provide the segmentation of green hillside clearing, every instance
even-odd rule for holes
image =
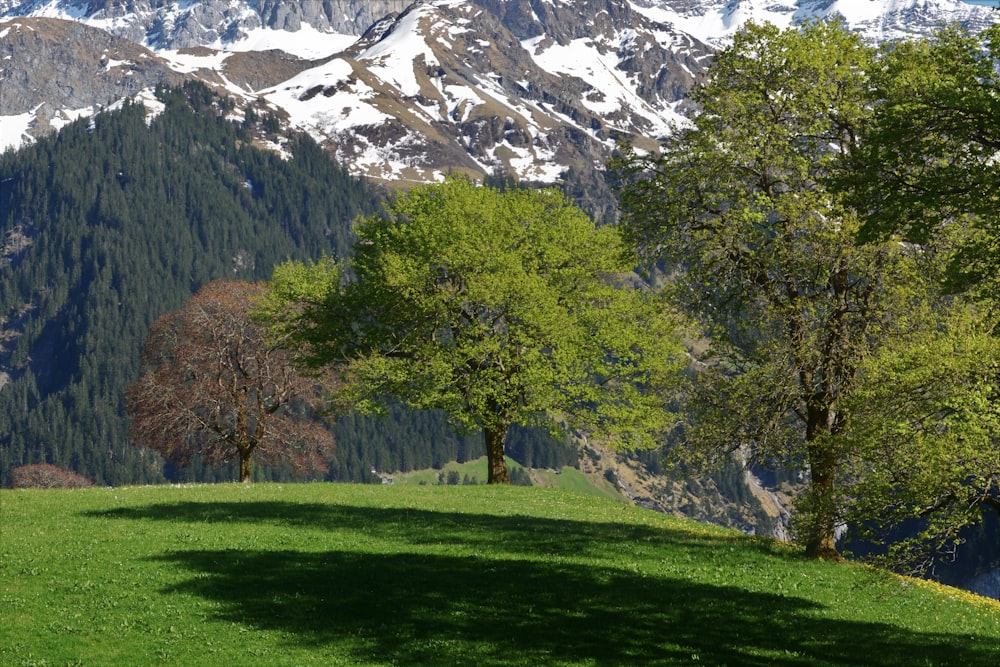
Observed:
[[[517,476],[518,471],[523,471],[533,486],[562,489],[600,496],[615,500],[624,501],[624,496],[607,482],[592,479],[571,466],[563,466],[559,469],[533,468],[526,468],[512,458],[506,457],[507,465],[512,474]],[[384,476],[385,481],[395,484],[416,484],[420,485],[449,484],[449,475],[458,480],[456,484],[484,484],[487,477],[487,457],[480,457],[474,460],[460,463],[454,461],[446,463],[440,470],[426,469]]]
[[[487,486],[321,485],[143,487],[52,491],[0,491],[0,664],[7,665],[519,665],[867,665],[1000,665],[1000,604],[953,589],[902,578],[858,566],[809,561],[784,545],[562,489]]]

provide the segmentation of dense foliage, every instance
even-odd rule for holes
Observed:
[[[892,342],[881,356],[866,362],[867,388],[855,399],[853,409],[862,418],[852,440],[876,458],[893,463],[866,469],[867,482],[858,490],[859,505],[895,530],[897,538],[886,548],[889,563],[914,562],[923,567],[932,564],[932,551],[963,552],[964,562],[975,562],[986,555],[998,564],[997,520],[1000,516],[1000,194],[1000,165],[995,158],[1000,147],[1000,69],[1000,28],[993,27],[976,36],[956,27],[948,27],[927,39],[904,42],[882,49],[870,76],[872,117],[859,134],[857,147],[834,184],[866,220],[859,239],[869,244],[891,239],[907,242],[925,254],[935,254],[943,268],[941,284],[954,298],[949,301],[952,317],[944,318],[940,310],[912,315],[934,323],[929,329]],[[978,544],[974,556],[961,546],[964,539],[984,534],[977,525],[985,515],[994,537]],[[870,535],[870,524],[861,521],[859,533]]]
[[[851,160],[852,169],[837,184],[853,193],[850,200],[866,217],[863,240],[885,238],[896,234],[916,243],[940,242],[942,233],[961,231],[960,244],[949,265],[948,287],[995,301],[1000,299],[1000,186],[996,156],[1000,148],[1000,25],[975,36],[953,25],[926,39],[902,42],[884,50],[878,68],[872,71],[873,120],[859,138],[859,145]]]
[[[993,321],[987,309],[941,293],[947,270],[976,237],[953,225],[939,235],[925,233],[922,247],[902,242],[900,236],[864,234],[899,193],[879,194],[879,179],[865,180],[870,160],[895,173],[903,170],[872,149],[889,103],[907,109],[912,97],[898,97],[905,83],[928,87],[937,80],[894,55],[868,46],[838,23],[811,23],[799,29],[749,25],[716,57],[706,82],[691,94],[700,111],[690,124],[664,141],[659,155],[638,155],[627,150],[618,162],[625,229],[651,260],[664,262],[673,273],[669,290],[675,302],[699,322],[710,347],[689,404],[683,454],[702,460],[737,451],[744,457],[774,459],[807,471],[807,490],[797,499],[797,535],[812,556],[837,557],[836,528],[846,521],[870,520],[882,529],[906,519],[927,521],[920,540],[938,548],[961,526],[978,518],[979,504],[995,502],[1000,461],[997,401],[999,345],[989,334]],[[944,160],[936,143],[930,151],[912,150],[915,172]],[[971,167],[954,174],[948,190],[970,188]],[[899,142],[880,146],[886,154],[898,155]]]
[[[460,428],[485,432],[490,484],[509,482],[503,453],[510,428],[557,421],[621,447],[654,446],[671,421],[666,406],[686,360],[677,338],[674,322],[648,290],[621,288],[634,261],[614,227],[598,227],[558,191],[498,190],[453,177],[439,184],[415,187],[386,204],[386,214],[367,217],[357,225],[358,239],[350,267],[353,279],[343,283],[340,269],[332,262],[282,264],[272,280],[274,330],[313,367],[338,367],[346,379],[348,405],[372,411],[398,400],[415,409],[443,409]]]

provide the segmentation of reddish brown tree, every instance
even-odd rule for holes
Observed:
[[[76,473],[45,463],[47,464],[32,464],[18,467],[12,470],[10,479],[12,488],[81,488],[92,487],[93,483],[88,479]]]
[[[251,482],[253,462],[290,465],[296,474],[305,475],[326,472],[325,460],[332,451],[333,433],[315,417],[319,380],[300,373],[292,363],[291,354],[268,343],[265,330],[250,317],[258,297],[266,291],[264,285],[217,280],[202,288],[178,311],[160,317],[151,328],[141,357],[145,373],[126,393],[126,410],[132,418],[130,437],[135,444],[150,447],[178,465],[188,465],[195,457],[212,466],[239,459],[241,482]]]

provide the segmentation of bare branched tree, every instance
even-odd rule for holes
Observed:
[[[316,418],[319,379],[303,374],[293,365],[290,352],[270,345],[264,330],[250,317],[257,298],[265,291],[264,285],[217,280],[202,288],[178,311],[163,316],[152,325],[142,355],[143,377],[126,392],[126,410],[132,418],[130,437],[134,443],[157,451],[176,464],[186,466],[196,457],[206,464],[216,465],[239,459],[241,482],[251,482],[253,460],[270,465],[288,464],[296,474],[307,475],[326,472],[325,460],[334,447],[332,431]]]

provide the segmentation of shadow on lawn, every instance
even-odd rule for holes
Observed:
[[[288,634],[290,640],[308,645],[334,644],[356,661],[417,665],[469,664],[478,666],[568,664],[609,665],[705,664],[722,665],[1000,665],[1000,648],[978,638],[947,634],[915,633],[884,624],[829,620],[814,616],[820,606],[808,600],[720,585],[710,585],[609,567],[597,567],[537,558],[541,554],[625,553],[649,540],[684,542],[679,549],[707,549],[733,545],[732,539],[638,526],[397,509],[259,502],[255,503],[182,503],[87,514],[93,516],[142,520],[275,522],[398,537],[400,553],[360,553],[349,551],[180,550],[159,557],[194,574],[169,592],[192,594],[217,602],[221,619]],[[461,543],[473,557],[408,553],[407,543]]]
[[[279,501],[254,501],[250,502],[187,502],[158,504],[86,513],[92,517],[141,520],[155,520],[187,523],[266,524],[343,532],[357,531],[371,537],[378,537],[415,545],[461,545],[465,551],[481,549],[494,554],[520,555],[587,556],[605,557],[621,552],[624,545],[668,542],[676,548],[715,548],[745,540],[738,534],[699,533],[660,526],[651,527],[625,523],[436,511],[395,507],[381,508],[319,503],[298,503]],[[767,541],[756,541],[747,547],[767,552],[786,549]]]
[[[336,643],[353,653],[352,659],[409,664],[542,665],[546,664],[641,665],[703,663],[717,665],[915,665],[920,664],[995,665],[1000,654],[993,648],[966,644],[969,638],[910,633],[888,625],[824,620],[810,616],[815,605],[803,600],[723,586],[701,585],[674,579],[651,579],[617,570],[524,561],[403,554],[379,555],[343,552],[178,551],[162,558],[198,574],[170,591],[194,594],[222,603],[222,619],[295,634],[298,641],[317,644]]]

